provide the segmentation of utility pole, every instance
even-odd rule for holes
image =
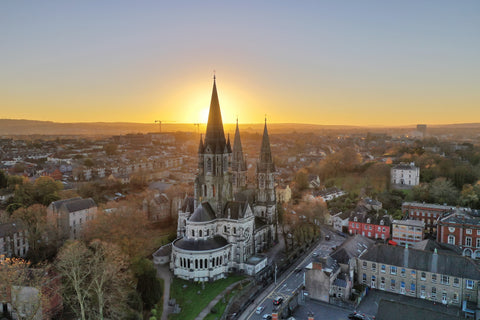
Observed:
[[[275,263],[274,278],[275,280],[274,281],[276,286],[277,280],[277,264]]]

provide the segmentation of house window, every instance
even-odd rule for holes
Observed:
[[[443,275],[441,275],[441,284],[448,285],[449,285],[449,276]]]
[[[391,290],[394,291],[395,291],[395,279],[391,279]]]
[[[480,246],[480,238],[477,238],[476,241],[476,247],[479,248]]]
[[[431,294],[432,299],[434,299],[435,301],[436,297],[436,287],[432,287]]]
[[[456,293],[453,293],[453,301],[458,303],[458,293],[454,292]]]
[[[410,287],[410,291],[411,293],[415,293],[416,287],[415,283],[412,282]]]
[[[372,271],[374,271],[375,273],[376,269],[376,263],[372,263]]]
[[[412,270],[411,273],[412,278],[415,278],[416,276],[416,271],[414,270]]]
[[[382,265],[381,268],[381,272],[384,273],[386,272],[386,268],[385,265]]]
[[[436,274],[432,274],[432,281],[434,284],[437,280],[437,275]]]
[[[466,229],[466,234],[472,234],[472,229]]]
[[[427,273],[423,272],[421,274],[421,280],[426,280],[426,274]]]
[[[363,261],[362,266],[363,269],[366,269],[367,267],[367,262],[365,261]]]
[[[401,270],[401,276],[404,277],[405,277],[406,271],[403,267]]]
[[[392,275],[396,275],[397,273],[397,267],[395,266],[391,266],[390,268],[390,272]]]
[[[470,237],[466,237],[465,240],[465,246],[471,247],[472,245],[472,238]]]
[[[385,289],[385,278],[383,277],[381,277],[380,289],[383,290]]]
[[[362,278],[362,283],[365,284],[366,284],[366,275],[367,274],[363,273]]]
[[[448,238],[448,244],[455,244],[455,236],[453,235],[449,235]]]
[[[468,280],[467,278],[466,283],[466,288],[469,289],[473,289],[474,285],[474,281],[472,280]]]
[[[453,282],[453,286],[458,287],[459,285],[459,278],[454,278]]]

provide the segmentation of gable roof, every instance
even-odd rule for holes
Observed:
[[[202,202],[195,210],[193,214],[189,219],[189,221],[194,222],[206,222],[211,221],[215,219],[215,214],[212,208],[208,202]]]

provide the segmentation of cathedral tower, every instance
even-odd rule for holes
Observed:
[[[276,199],[274,182],[275,168],[271,152],[266,120],[265,118],[265,124],[259,160],[257,163],[256,176],[256,192],[255,215],[266,218],[269,224],[276,224]]]
[[[234,194],[245,189],[247,185],[247,167],[246,162],[244,158],[243,152],[239,130],[238,123],[238,118],[237,121],[235,134],[233,148],[232,165],[232,172],[233,192]]]
[[[221,213],[227,201],[232,200],[232,190],[231,175],[229,171],[232,149],[231,151],[230,139],[226,140],[225,136],[216,86],[216,81],[214,76],[213,89],[205,138],[200,140],[198,153],[199,159],[198,163],[199,169],[199,173],[195,181],[195,208],[203,202],[208,201],[218,216]]]

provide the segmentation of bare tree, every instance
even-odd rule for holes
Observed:
[[[88,246],[78,241],[67,243],[61,250],[57,260],[57,267],[63,278],[63,294],[64,300],[72,309],[81,320],[91,319],[119,319],[125,311],[128,292],[133,289],[133,284],[127,267],[126,258],[115,245],[106,243],[96,239]]]

